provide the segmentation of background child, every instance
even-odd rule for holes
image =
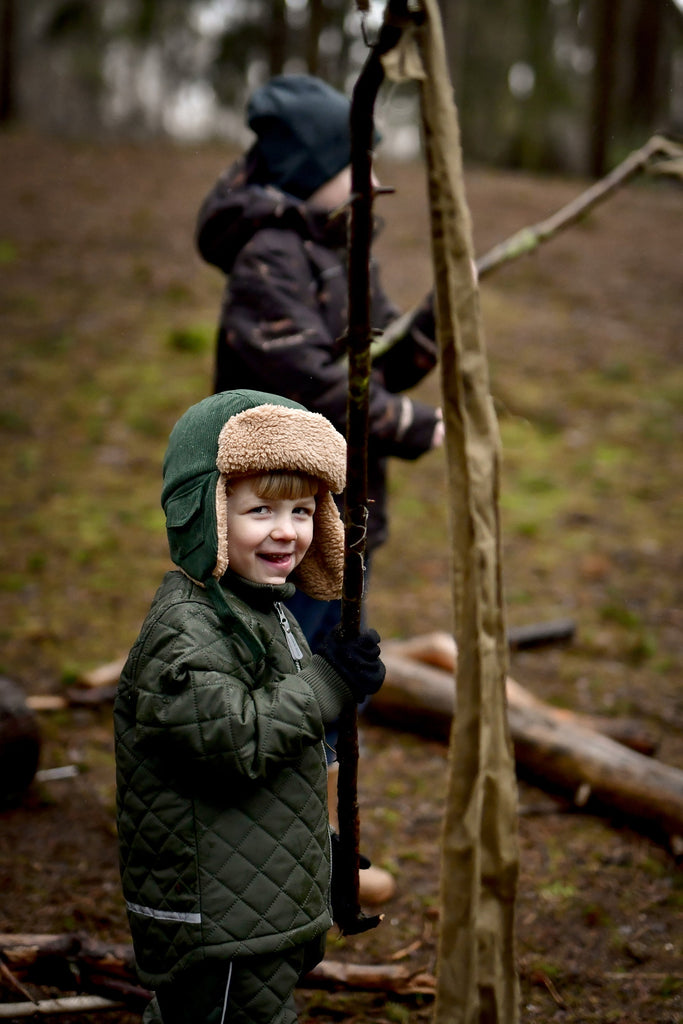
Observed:
[[[171,1023],[296,1021],[293,992],[297,979],[322,958],[330,916],[330,839],[326,794],[325,726],[347,705],[377,691],[384,677],[376,632],[368,631],[348,645],[333,631],[315,657],[283,602],[296,586],[321,600],[339,596],[343,565],[343,528],[331,494],[343,489],[346,442],[324,417],[271,394],[237,391],[213,395],[189,409],[173,429],[165,459],[162,497],[171,556],[178,568],[166,574],[122,673],[115,705],[118,822],[122,881],[140,978],[157,993],[144,1018]]]
[[[256,138],[247,153],[223,173],[202,203],[197,222],[197,246],[202,257],[227,275],[217,340],[214,390],[244,387],[280,393],[327,417],[341,433],[345,433],[348,374],[345,358],[345,332],[348,326],[347,217],[350,188],[350,100],[316,76],[280,74],[253,92],[245,116]],[[369,557],[387,538],[387,464],[390,457],[413,460],[442,442],[443,434],[441,411],[405,395],[436,365],[435,325],[431,297],[403,325],[400,341],[374,363],[369,385],[368,510],[367,552]],[[321,604],[300,590],[290,604],[313,649],[339,617],[339,605]],[[371,327],[382,331],[399,316],[399,310],[383,290],[377,260],[371,260],[370,299]]]

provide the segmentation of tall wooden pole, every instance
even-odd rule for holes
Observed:
[[[505,687],[507,656],[503,603],[498,497],[500,442],[490,390],[475,268],[470,217],[466,201],[458,121],[449,78],[437,0],[422,0],[428,17],[416,33],[424,74],[420,84],[432,232],[436,310],[447,455],[455,635],[458,647],[457,704],[451,739],[448,798],[444,816],[441,875],[441,914],[435,1024],[514,1024],[518,1019],[518,987],[515,958],[515,901],[519,859],[517,843],[517,796],[514,758],[507,717]]]
[[[344,637],[355,639],[360,631],[364,583],[368,511],[367,502],[368,397],[370,376],[370,254],[373,225],[372,153],[374,141],[374,106],[384,75],[381,59],[400,39],[403,28],[410,20],[407,0],[389,0],[382,27],[354,87],[350,112],[352,190],[350,220],[348,285],[349,317],[347,335],[349,378],[347,409],[347,476],[344,511],[345,539],[345,561],[342,600],[341,625]],[[359,893],[359,826],[357,793],[358,753],[357,711],[354,706],[340,716],[337,749],[339,764],[338,792],[339,847],[335,865],[337,891],[343,891],[348,902],[342,912],[337,908],[337,922],[344,933],[351,934],[367,930],[379,924],[379,916],[366,917],[361,913]]]

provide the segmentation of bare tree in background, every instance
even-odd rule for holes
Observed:
[[[270,21],[268,29],[268,41],[269,67],[271,76],[281,74],[284,70],[288,52],[288,40],[287,7],[286,0],[271,0]]]
[[[14,0],[0,0],[0,125],[12,120],[16,114],[15,73],[15,29],[16,21]]]
[[[610,167],[615,147],[618,155],[639,144],[654,131],[675,127],[668,124],[676,43],[680,46],[681,13],[670,0],[592,0],[585,6],[595,61],[590,105],[588,110],[589,172],[594,177],[602,177]]]
[[[306,65],[310,74],[319,75],[319,40],[325,24],[325,6],[323,0],[309,0],[309,7],[310,11],[308,29],[306,41]]]

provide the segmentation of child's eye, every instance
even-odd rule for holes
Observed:
[[[313,516],[315,509],[311,508],[305,506],[295,507],[294,512],[295,514],[304,516],[309,517]]]
[[[268,507],[264,505],[256,506],[249,509],[250,514],[262,515],[268,512]]]

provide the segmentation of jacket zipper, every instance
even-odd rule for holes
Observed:
[[[280,602],[275,602],[274,607],[286,640],[289,651],[295,663],[297,672],[301,671],[301,662],[304,656],[292,632],[287,618],[282,605]]]

